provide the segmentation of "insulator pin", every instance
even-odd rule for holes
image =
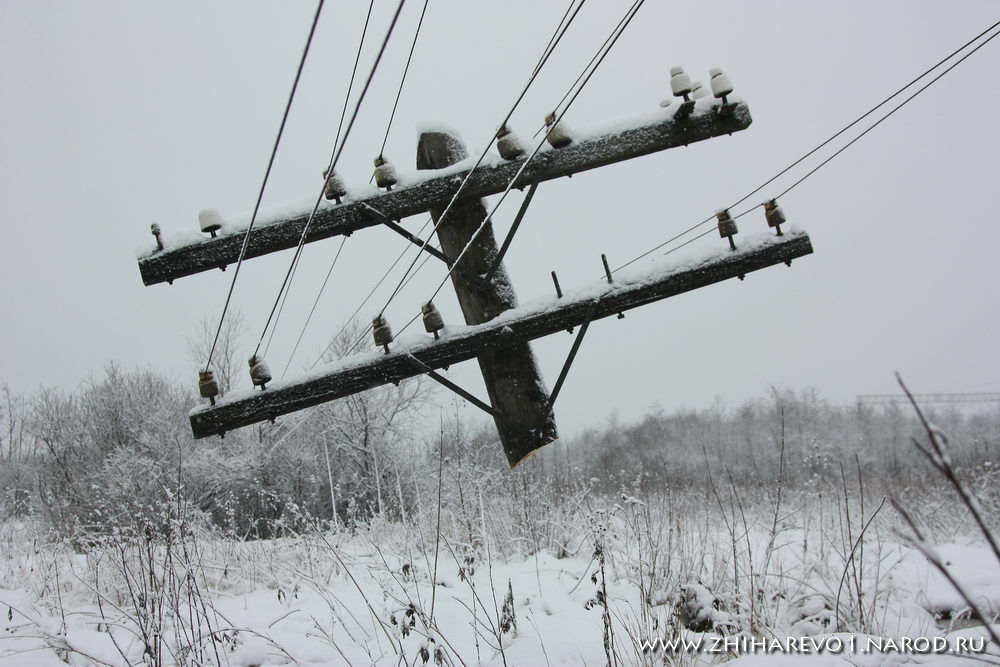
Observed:
[[[223,222],[219,211],[215,209],[205,209],[199,212],[199,220],[200,228],[203,233],[208,233],[214,238],[223,225]]]
[[[671,68],[670,72],[671,76],[671,91],[674,96],[681,97],[686,101],[690,100],[690,95],[692,88],[690,79],[682,67],[677,66]]]
[[[380,315],[374,318],[372,324],[374,342],[376,346],[382,346],[387,354],[389,353],[389,346],[393,341],[393,336],[392,331],[385,317]]]
[[[728,209],[718,211],[716,215],[718,222],[718,229],[720,237],[728,239],[732,250],[736,250],[736,245],[732,237],[738,233],[738,229],[735,221],[731,216]]]
[[[153,223],[151,226],[151,232],[155,239],[158,251],[162,251],[164,248],[164,246],[161,235],[161,229],[157,223]]]
[[[560,120],[557,121],[555,112],[550,112],[545,119],[545,124],[548,129],[547,139],[551,146],[557,149],[565,147],[572,143],[573,139],[573,132]]]
[[[375,168],[374,176],[377,187],[390,191],[394,185],[396,185],[398,181],[397,173],[393,165],[381,155],[374,160]]]
[[[613,282],[612,272],[609,265],[606,255],[602,253],[601,257],[603,266],[608,283],[608,284],[612,284]],[[624,319],[624,314],[620,311],[617,316],[619,320],[620,319]]]
[[[259,386],[262,390],[266,389],[266,383],[272,381],[272,376],[268,366],[264,360],[259,356],[255,354],[249,360],[249,372],[253,386]]]
[[[733,93],[733,85],[729,77],[720,68],[714,68],[710,70],[711,80],[711,86],[714,97],[721,99],[723,104],[727,104],[727,96]]]
[[[435,339],[439,339],[438,332],[444,328],[444,324],[442,316],[440,312],[432,302],[426,302],[421,308],[423,324],[427,333],[433,334]]]
[[[781,208],[778,204],[776,200],[774,199],[764,202],[764,207],[766,219],[769,226],[775,228],[778,236],[783,235],[780,225],[786,222],[786,218]]]
[[[208,398],[213,406],[215,405],[215,399],[220,393],[218,384],[214,378],[214,374],[212,370],[199,371],[199,393],[202,398]]]
[[[326,182],[324,191],[324,195],[327,200],[335,200],[336,204],[340,204],[342,199],[347,193],[346,186],[343,180],[338,173],[334,170],[331,175],[328,168],[322,173]]]
[[[509,130],[505,124],[500,129],[497,134],[497,149],[503,159],[508,160],[514,160],[524,155],[526,151],[524,144],[517,134]]]

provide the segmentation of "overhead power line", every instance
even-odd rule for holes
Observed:
[[[347,110],[366,36],[375,0],[371,0],[368,8],[351,73],[347,90],[345,94],[334,142],[334,148],[339,144],[341,133]],[[278,311],[275,324],[271,329],[264,354],[265,358],[269,351],[271,343],[290,291],[291,284],[294,280],[301,255],[299,255],[295,260],[288,288],[284,290],[284,294],[281,298],[281,305]],[[315,300],[306,322],[307,327],[325,286],[339,258],[347,237],[344,237],[338,250],[334,257],[320,291]],[[301,340],[302,334],[300,334],[299,341]]]
[[[228,291],[219,323],[206,363],[205,371],[208,371],[218,342],[241,266],[269,177],[301,76],[316,29],[325,0],[319,0],[317,7],[296,72],[279,128],[269,159],[265,173],[242,245],[231,283]]]
[[[545,47],[526,84],[505,117],[503,123],[508,122],[537,76],[560,41],[586,0],[572,0]],[[330,341],[310,367],[315,367],[344,331],[350,322],[369,301],[377,289],[410,249],[409,243],[382,275],[375,286],[355,310],[350,319]],[[407,269],[380,312],[385,310],[393,299],[412,277],[411,272],[415,274],[426,264],[427,258],[413,271],[420,258],[420,252]],[[470,176],[481,164],[493,144],[493,138],[484,149],[480,157],[468,174],[456,193],[445,208],[445,214],[454,202]],[[349,349],[353,350],[373,328],[369,325],[362,336]],[[420,237],[433,218],[429,218],[416,234]],[[430,234],[421,249],[425,248],[432,237]]]
[[[493,215],[509,193],[514,184],[530,163],[537,155],[546,142],[549,132],[541,139],[528,159],[523,163],[494,206],[465,245],[432,295],[431,300],[436,297],[480,233],[491,220]],[[617,26],[610,43],[605,42],[604,50],[571,97],[563,109],[554,120],[551,127],[555,128],[572,105],[618,40],[646,0],[637,0],[627,12],[625,19]]]
[[[356,103],[351,116],[339,145],[334,147],[327,170],[328,173],[332,175],[348,138],[356,120],[361,106],[380,63],[397,21],[406,0],[400,0],[379,49],[374,62]],[[324,181],[310,215],[305,224],[294,256],[280,288],[254,353],[255,356],[259,350],[278,305],[282,294],[287,285],[296,261],[301,253],[310,225],[313,220],[323,198],[326,185]]]
[[[551,39],[538,63],[512,106],[505,116],[500,125],[508,123],[514,112],[526,94],[528,90],[578,14],[586,0],[580,0],[568,20],[562,21],[556,31],[556,38]],[[466,175],[440,216],[420,248],[424,249],[433,237],[439,225],[444,221],[474,172],[479,167],[493,145],[493,138],[491,138],[470,171]],[[419,259],[419,252],[410,264],[386,303],[379,312],[380,317],[398,293]],[[420,236],[430,221],[429,219],[420,230],[417,235]]]
[[[823,148],[923,79],[988,33],[1000,25],[999,20],[953,51],[881,101],[774,175],[733,203],[727,208],[734,208],[756,194]],[[906,99],[821,163],[774,198],[781,198],[852,145],[965,60],[996,37],[998,33],[994,33]],[[663,248],[716,218],[713,214],[614,269],[612,273],[625,268]],[[757,208],[759,204],[734,217],[739,218]]]
[[[383,140],[379,150],[379,156],[383,153],[386,145],[399,102],[411,63],[429,2],[429,0],[425,0],[421,12],[414,35],[404,69],[389,118]]]

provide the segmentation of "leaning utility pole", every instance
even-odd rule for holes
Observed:
[[[513,466],[537,448],[555,440],[558,436],[545,385],[529,345],[522,341],[513,341],[509,344],[484,348],[478,359],[492,408],[498,414],[494,420],[508,458]],[[450,276],[467,325],[482,324],[518,306],[514,290],[502,264],[492,272],[492,280],[469,280],[466,276],[486,276],[500,256],[490,221],[480,228],[488,214],[483,201],[479,199],[451,207],[446,220],[441,220],[443,209],[436,207],[430,208],[442,252],[455,259],[469,246]],[[442,132],[425,132],[420,136],[417,152],[418,170],[444,169],[467,158],[469,153],[459,138]]]
[[[768,223],[779,232],[739,248],[733,240],[737,225],[727,212],[719,212],[719,234],[729,239],[730,250],[690,266],[668,267],[634,279],[615,280],[603,256],[607,285],[564,296],[553,272],[557,298],[545,308],[520,308],[502,260],[539,182],[747,129],[752,120],[746,103],[726,100],[732,85],[712,86],[718,99],[688,99],[692,89],[680,87],[674,72],[674,92],[686,101],[610,131],[575,138],[554,120],[546,136],[552,148],[530,155],[503,145],[506,127],[499,132],[501,159],[490,160],[473,170],[456,166],[469,156],[460,138],[443,131],[424,132],[418,142],[417,169],[428,174],[397,185],[394,176],[386,192],[349,194],[318,211],[302,241],[308,243],[378,225],[386,226],[446,264],[468,328],[446,328],[430,302],[422,306],[427,342],[408,346],[393,343],[389,327],[380,316],[374,326],[376,342],[385,352],[357,354],[317,369],[303,379],[272,383],[261,391],[234,392],[215,403],[194,408],[190,417],[195,438],[214,435],[424,373],[491,415],[511,466],[557,437],[553,406],[591,321],[662,299],[800,257],[813,252],[807,235],[799,233],[781,235],[782,214],[773,202],[768,209]],[[236,263],[244,240],[245,226],[235,225],[194,242],[165,244],[156,227],[157,248],[139,259],[140,274],[146,286]],[[305,213],[261,222],[250,235],[244,260],[297,246],[309,217]],[[580,327],[552,392],[548,392],[528,342],[532,339]],[[530,188],[507,237],[498,248],[482,197],[512,188]],[[490,401],[483,402],[436,371],[474,357],[479,362]],[[440,250],[416,238],[400,224],[402,218],[428,212],[434,218]]]

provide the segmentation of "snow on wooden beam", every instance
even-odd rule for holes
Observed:
[[[267,420],[420,374],[407,355],[412,355],[428,368],[437,369],[475,358],[486,350],[516,342],[526,342],[583,324],[594,301],[593,320],[615,315],[624,311],[798,258],[813,253],[810,238],[804,232],[792,231],[780,237],[768,234],[744,238],[736,251],[714,251],[706,256],[681,262],[662,262],[650,269],[628,273],[620,270],[611,285],[603,281],[563,297],[540,300],[509,311],[483,324],[472,326],[446,327],[440,340],[422,335],[398,338],[388,355],[379,350],[355,355],[318,367],[304,377],[275,383],[265,390],[233,392],[219,400],[215,406],[201,405],[191,411],[190,420],[194,437],[203,438]]]
[[[595,132],[581,133],[571,146],[559,149],[544,148],[529,164],[514,186],[521,187],[746,129],[752,121],[748,106],[742,101],[723,106],[715,99],[703,99],[693,106],[674,106]],[[362,195],[349,196],[341,205],[324,203],[310,226],[305,242],[313,242],[382,224],[383,218],[373,213],[371,208],[391,219],[396,220],[446,206],[471,168],[471,161],[445,169],[428,171],[401,181],[399,186],[388,192],[368,190]],[[219,236],[175,244],[167,240],[165,248],[142,254],[137,262],[144,285],[153,285],[236,263],[242,245],[246,222],[224,226]],[[293,209],[257,222],[251,235],[245,258],[253,258],[297,246],[312,206],[308,204],[299,209]],[[506,162],[496,157],[475,169],[459,200],[476,199],[504,191],[527,157]]]

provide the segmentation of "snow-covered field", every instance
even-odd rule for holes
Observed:
[[[577,520],[567,522],[565,512],[533,517],[518,538],[501,524],[530,519],[506,516],[515,505],[482,503],[471,508],[443,508],[440,522],[433,507],[405,522],[374,521],[352,531],[327,526],[289,538],[243,542],[179,521],[168,538],[121,534],[74,548],[64,542],[50,543],[32,523],[7,522],[0,530],[0,609],[4,615],[0,665],[110,664],[229,664],[399,665],[403,664],[506,665],[702,664],[767,665],[1000,664],[996,646],[976,651],[986,633],[967,616],[965,600],[923,554],[907,545],[901,524],[884,509],[850,507],[801,495],[772,508],[660,495],[642,501],[625,495],[617,499],[578,498]],[[984,542],[954,536],[934,548],[952,574],[988,615],[1000,613],[1000,564]],[[702,642],[697,650],[643,651],[644,640]],[[796,642],[798,650],[775,652],[776,643]],[[873,511],[878,516],[861,535]]]

